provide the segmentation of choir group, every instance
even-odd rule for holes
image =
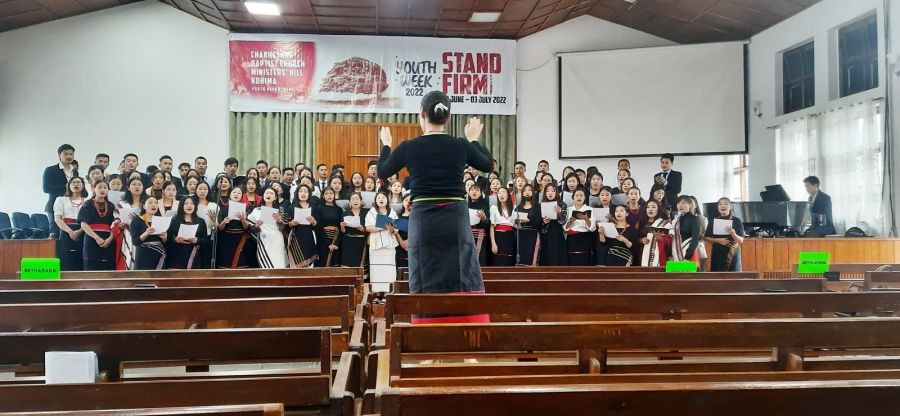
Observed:
[[[225,160],[223,172],[208,178],[206,158],[197,156],[193,166],[183,162],[174,173],[172,157],[163,156],[145,172],[138,172],[138,155],[124,155],[117,174],[106,175],[110,156],[99,153],[83,178],[79,174],[73,146],[63,145],[58,148],[59,163],[46,168],[43,179],[44,192],[49,194],[46,210],[51,214],[63,270],[107,270],[193,268],[365,267],[372,283],[386,285],[395,279],[396,267],[407,266],[407,228],[411,207],[408,178],[402,182],[396,175],[379,179],[377,161],[370,162],[366,173],[353,172],[347,181],[342,165],[317,164],[314,170],[300,163],[292,167],[271,166],[261,160],[243,175],[238,174],[239,161],[232,157]],[[744,236],[742,221],[731,214],[731,203],[726,197],[718,200],[718,216],[711,221],[704,218],[695,197],[681,194],[681,173],[671,169],[675,156],[666,153],[660,158],[661,172],[655,175],[646,199],[631,174],[628,159],[619,160],[615,187],[604,185],[604,177],[594,166],[585,170],[566,167],[558,181],[550,172],[549,163],[541,160],[532,180],[527,178],[525,162],[516,162],[510,182],[504,183],[496,170],[485,176],[470,166],[464,174],[471,229],[481,265],[567,265],[664,266],[668,259],[693,261],[703,266],[708,253],[713,271],[741,270],[739,246]]]

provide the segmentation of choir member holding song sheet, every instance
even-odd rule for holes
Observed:
[[[718,200],[717,205],[718,214],[708,226],[705,232],[705,240],[712,245],[711,260],[711,271],[716,272],[741,271],[742,267],[740,253],[740,249],[744,236],[744,228],[741,220],[733,215],[731,200],[723,197]]]
[[[212,263],[213,243],[213,236],[216,232],[216,228],[218,221],[218,205],[214,201],[210,199],[211,191],[210,185],[204,181],[198,182],[196,193],[197,199],[196,216],[205,222],[207,238],[199,242],[199,264],[195,267],[204,269],[213,267]]]
[[[692,202],[690,197],[686,195],[678,196],[676,204],[678,210],[678,214],[675,219],[673,229],[673,260],[680,261],[692,261],[699,264],[699,256],[697,251],[697,247],[700,239],[702,238],[700,222],[698,218],[692,211]]]
[[[57,244],[57,256],[60,260],[60,270],[65,271],[78,271],[83,270],[83,261],[82,257],[84,233],[81,229],[78,219],[78,214],[87,199],[87,192],[82,178],[75,176],[69,179],[66,189],[65,195],[57,198],[53,206],[54,220],[60,231]]]
[[[216,245],[216,268],[249,268],[250,263],[247,246],[251,244],[249,240],[249,224],[247,220],[246,205],[240,201],[244,196],[244,190],[239,187],[235,187],[229,191],[229,200],[221,201],[219,205]],[[225,182],[230,184],[230,180],[223,176]]]
[[[543,222],[541,234],[542,245],[540,265],[544,266],[563,266],[568,265],[568,260],[563,225],[566,224],[568,206],[560,199],[557,186],[553,183],[547,183],[543,189],[543,201],[541,204],[541,215]]]
[[[597,238],[594,239],[594,265],[606,265],[606,258],[608,254],[609,246],[608,242],[599,238],[604,232],[602,224],[614,221],[615,206],[612,203],[612,192],[611,188],[607,186],[603,186],[600,190],[598,199],[596,204],[592,205],[592,219],[598,223],[597,232]]]
[[[575,204],[567,209],[568,220],[563,228],[567,234],[566,245],[567,251],[568,265],[573,266],[588,266],[593,265],[593,236],[596,229],[596,221],[592,219],[592,208],[585,203],[586,195],[585,191],[580,187],[574,190],[572,197]]]
[[[290,231],[288,238],[288,257],[291,268],[308,268],[313,266],[318,257],[318,249],[316,241],[315,227],[317,223],[313,213],[314,208],[311,202],[312,186],[303,183],[296,188],[294,200],[288,213],[290,220],[288,224]]]
[[[197,208],[201,203],[197,196],[189,196],[184,198],[179,205],[179,209],[168,232],[169,238],[173,240],[169,247],[169,267],[173,269],[192,269],[201,268],[201,246],[208,238],[208,229],[207,222],[197,214]]]
[[[164,224],[160,221],[171,221],[171,217],[159,217],[159,202],[154,196],[149,196],[144,201],[140,214],[132,220],[130,230],[135,247],[135,253],[134,270],[162,270],[165,266],[167,253],[165,245],[168,239],[168,231],[170,223]]]
[[[671,245],[672,237],[670,233],[671,225],[668,212],[662,208],[659,202],[651,199],[643,206],[643,214],[640,225],[638,229],[639,240],[642,248],[640,265],[646,267],[664,267],[668,258],[668,254],[671,250]]]
[[[257,262],[261,268],[287,268],[287,260],[284,237],[282,229],[285,223],[282,208],[278,201],[277,191],[269,185],[263,192],[261,204],[249,214],[248,221],[251,225],[250,229],[253,237],[256,242],[256,254]]]
[[[398,244],[395,235],[397,231],[394,222],[397,218],[396,213],[388,206],[388,197],[386,193],[380,192],[376,195],[375,206],[368,211],[365,219],[366,229],[369,235],[370,282],[374,291],[386,292],[390,290],[390,284],[396,281],[396,248]]]
[[[605,266],[630,266],[634,263],[631,249],[636,243],[637,233],[634,227],[630,226],[627,222],[627,207],[620,205],[615,207],[614,212],[614,222],[610,223],[598,223],[603,231],[599,236],[600,240],[607,243],[608,247],[608,251]]]
[[[519,227],[517,244],[518,250],[518,264],[535,267],[538,263],[541,243],[541,230],[542,226],[541,209],[538,199],[535,194],[534,187],[530,184],[523,186],[522,196],[516,209],[517,221]]]
[[[367,236],[366,227],[369,223],[367,220],[367,210],[362,209],[362,198],[360,193],[354,193],[349,196],[349,208],[343,212],[343,220],[341,224],[341,265],[348,267],[363,267],[366,263],[367,241]],[[347,225],[347,217],[354,217],[357,225],[352,227]]]
[[[85,271],[102,270],[116,270],[114,238],[111,231],[115,221],[114,208],[106,199],[108,188],[108,182],[101,180],[94,184],[95,192],[94,197],[86,202],[79,211],[77,218],[85,234],[83,242],[83,266]]]
[[[500,188],[497,194],[497,205],[489,208],[491,225],[490,227],[492,262],[492,266],[512,266],[516,264],[516,225],[518,221],[518,217],[510,200],[509,191],[505,188]]]
[[[484,241],[489,238],[490,220],[488,216],[489,210],[489,205],[488,198],[484,197],[481,189],[474,180],[469,180],[466,185],[468,190],[468,203],[470,223],[475,244],[475,248],[478,258],[478,262],[481,267],[488,266],[487,258],[488,259],[487,253],[490,242]]]

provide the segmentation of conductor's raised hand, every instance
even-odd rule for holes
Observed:
[[[392,135],[388,127],[382,126],[384,127],[379,128],[379,137],[381,142],[383,146],[388,146],[389,148],[392,144]]]
[[[464,129],[466,137],[470,142],[478,141],[480,137],[484,127],[482,121],[477,117],[470,117]]]

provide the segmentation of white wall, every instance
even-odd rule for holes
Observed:
[[[769,127],[813,113],[817,113],[849,101],[859,101],[865,97],[879,97],[884,95],[884,88],[878,88],[840,100],[829,100],[832,94],[830,82],[835,78],[829,74],[830,59],[824,59],[836,51],[832,50],[834,29],[875,9],[883,17],[883,0],[823,0],[800,13],[751,38],[749,49],[749,102],[760,101],[763,117],[750,116],[750,195],[757,200],[764,186],[776,183],[775,142],[775,130]],[[814,39],[815,69],[815,106],[783,116],[777,115],[778,105],[782,98],[780,78],[781,69],[779,57],[781,52],[809,41]],[[884,67],[879,70],[881,78],[879,85],[885,86]],[[883,27],[879,18],[879,32],[883,33]],[[790,195],[796,200],[804,196]],[[885,45],[880,41],[882,52]]]
[[[226,31],[157,1],[148,1],[12,31],[0,34],[0,193],[17,197],[0,199],[0,211],[41,212],[47,199],[41,188],[41,177],[44,167],[57,162],[56,148],[63,143],[73,144],[83,174],[97,152],[110,153],[113,171],[125,153],[134,152],[141,157],[139,170],[157,162],[159,156],[169,152],[177,163],[184,161],[192,163],[195,156],[204,154],[210,161],[210,170],[219,169],[228,149],[228,60]]]
[[[517,87],[518,100],[517,157],[527,163],[529,176],[533,174],[539,160],[545,159],[549,161],[554,177],[558,177],[565,166],[570,165],[582,169],[593,165],[599,168],[605,179],[604,184],[615,186],[616,165],[617,159],[574,159],[560,160],[558,148],[558,92],[557,65],[554,54],[561,52],[578,52],[675,45],[670,41],[590,16],[582,16],[519,40],[517,47],[518,58]],[[676,158],[675,169],[684,172],[683,193],[695,195],[702,202],[712,201],[720,197],[713,185],[716,180],[712,174],[723,161],[721,156],[687,156]],[[631,158],[632,173],[644,193],[649,193],[653,174],[659,171],[658,157]],[[622,138],[622,146],[635,146],[626,138]],[[671,149],[660,149],[660,153],[677,150],[675,146]],[[597,126],[598,131],[604,126]]]

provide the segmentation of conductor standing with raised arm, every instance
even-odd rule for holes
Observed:
[[[477,142],[484,126],[478,118],[470,118],[465,128],[466,140],[446,134],[445,128],[451,117],[449,96],[434,90],[422,99],[419,122],[424,134],[400,144],[392,151],[391,147],[392,139],[390,131],[384,126],[379,133],[382,144],[378,165],[378,176],[385,180],[405,167],[408,168],[412,202],[409,227],[408,252],[410,293],[484,293],[484,286],[469,222],[468,210],[462,176],[466,164],[486,173],[494,169],[490,153]],[[488,322],[488,315],[445,316],[413,316],[413,323]]]

